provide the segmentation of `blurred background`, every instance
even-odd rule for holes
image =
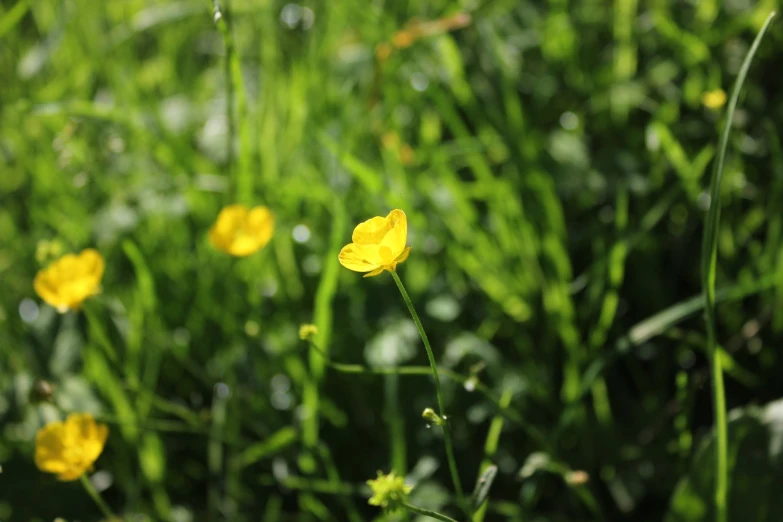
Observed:
[[[712,518],[711,399],[700,293],[699,264],[709,176],[731,88],[750,43],[777,1],[497,0],[369,1],[185,0],[18,0],[0,6],[0,521],[100,520],[100,513],[76,483],[62,483],[33,465],[34,435],[41,424],[73,411],[89,411],[111,426],[110,438],[91,479],[112,507],[131,521],[382,521],[381,510],[367,505],[366,480],[393,469],[416,485],[411,502],[458,516],[439,431],[429,428],[420,413],[437,402],[428,376],[347,375],[332,370],[297,337],[300,323],[316,323],[319,343],[336,361],[374,366],[427,365],[426,354],[390,275],[367,279],[338,265],[337,254],[358,222],[399,207],[408,214],[411,257],[399,268],[441,364],[469,380],[443,379],[462,483],[471,491],[484,458],[499,466],[484,520],[688,522]],[[783,31],[774,22],[750,70],[734,120],[723,186],[718,265],[719,343],[723,346],[730,408],[731,520],[781,520],[782,379],[783,248]],[[102,293],[82,312],[59,314],[34,295],[34,273],[61,254],[97,247],[107,261]],[[241,260],[210,247],[206,234],[222,206],[236,202],[268,205],[277,217],[275,236],[263,251]],[[106,345],[118,352],[118,365],[106,360]]]

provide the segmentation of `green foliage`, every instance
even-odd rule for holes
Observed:
[[[728,504],[730,509],[728,521],[752,520],[779,520],[783,515],[783,503],[776,491],[776,484],[783,480],[781,462],[781,437],[783,433],[783,401],[777,400],[760,407],[753,406],[730,412],[728,426],[728,448],[730,457],[729,492]],[[693,522],[714,519],[713,485],[715,477],[714,447],[715,441],[714,434],[710,434],[696,452],[688,474],[678,483],[671,500],[670,510],[665,522]]]
[[[732,85],[751,43],[776,1],[603,2],[533,1],[314,2],[171,0],[24,0],[0,6],[0,520],[99,520],[78,484],[60,483],[34,468],[35,430],[71,410],[93,412],[112,430],[93,483],[113,510],[133,520],[373,520],[381,512],[368,504],[367,479],[392,468],[411,483],[410,503],[461,518],[440,430],[428,428],[420,412],[437,404],[423,346],[389,274],[367,280],[338,266],[337,255],[357,222],[399,207],[408,214],[411,256],[399,269],[441,367],[443,394],[460,480],[470,487],[493,464],[498,470],[477,520],[659,521],[674,493],[671,522],[710,515],[711,452],[703,441],[712,422],[699,264],[710,169],[724,121],[722,110],[703,107],[702,93]],[[783,363],[777,349],[783,325],[783,163],[780,70],[783,39],[773,24],[750,69],[727,143],[717,241],[716,334],[730,408],[779,399]],[[778,460],[765,408],[730,422],[730,513],[776,513],[774,495],[761,496]],[[78,311],[60,315],[34,295],[32,278],[52,257],[87,247],[97,248],[107,260],[102,292]],[[208,245],[207,232],[221,207],[238,201],[269,206],[277,217],[275,237],[263,251],[243,259],[230,258]],[[462,22],[396,48],[391,43],[435,19]],[[318,352],[297,337],[302,323],[316,324]]]

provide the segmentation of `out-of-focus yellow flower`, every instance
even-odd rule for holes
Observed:
[[[403,477],[396,476],[395,472],[393,471],[386,475],[379,471],[376,480],[368,480],[367,483],[370,487],[373,494],[368,502],[369,504],[382,507],[384,510],[392,512],[401,507],[407,500],[412,487],[405,485]]]
[[[92,469],[94,463],[102,452],[108,435],[108,426],[96,423],[92,415],[86,413],[70,414],[65,421],[51,422],[40,429],[36,436],[35,463],[41,471],[56,474],[58,479],[64,481],[70,481],[78,479],[86,472]]]
[[[726,92],[719,88],[710,91],[704,92],[702,96],[702,102],[707,108],[712,109],[717,109],[722,107],[726,103],[727,97]]]
[[[56,308],[61,313],[71,309],[78,309],[87,298],[98,293],[105,266],[102,256],[95,249],[85,249],[78,255],[68,254],[51,263],[48,267],[38,272],[34,281],[34,288],[37,294],[46,302]]]
[[[411,247],[406,248],[407,236],[407,219],[405,214],[402,210],[394,209],[385,217],[377,216],[357,225],[352,236],[352,242],[344,247],[339,254],[339,261],[345,267],[356,272],[368,272],[364,277],[379,275],[383,270],[395,271],[397,265],[407,259]]]
[[[226,207],[221,210],[214,224],[209,231],[209,239],[214,247],[233,256],[243,257],[254,253],[267,245],[273,235],[275,222],[274,217],[270,210],[264,206],[258,206],[250,208],[240,204],[234,204]]]
[[[301,324],[299,331],[299,336],[301,340],[309,340],[313,338],[318,333],[318,329],[316,325],[312,324]]]

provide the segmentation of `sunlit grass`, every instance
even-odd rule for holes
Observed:
[[[391,470],[413,487],[404,500],[420,512],[396,517],[437,516],[475,520],[601,520],[694,521],[713,504],[712,475],[688,472],[710,440],[710,344],[703,331],[699,243],[710,202],[724,201],[722,218],[713,230],[715,307],[710,337],[722,342],[727,409],[778,400],[781,363],[776,348],[783,321],[781,94],[773,76],[782,42],[773,25],[748,75],[730,134],[718,149],[728,93],[753,39],[774,5],[763,0],[746,5],[619,2],[611,8],[591,3],[491,1],[285,3],[195,0],[110,2],[37,0],[0,7],[0,520],[98,520],[98,508],[34,466],[34,435],[41,426],[75,412],[90,412],[111,431],[90,483],[115,514],[160,520],[372,520],[382,516],[365,481]],[[404,208],[411,255],[393,266],[380,258],[373,269],[391,267],[407,289],[404,302],[387,275],[366,279],[341,267],[338,257],[357,223]],[[90,248],[100,253],[105,267],[97,283],[66,303],[36,295],[34,276],[61,256]],[[744,481],[774,472],[729,466],[729,510],[767,507]],[[225,222],[216,241],[221,209],[266,207],[275,220]],[[707,169],[726,151],[721,189],[708,193]],[[420,415],[427,408],[448,419],[448,434]],[[444,441],[454,442],[450,463]],[[432,387],[435,364],[441,385]]]

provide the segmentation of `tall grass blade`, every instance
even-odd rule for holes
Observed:
[[[728,510],[727,502],[728,484],[727,431],[725,392],[723,382],[723,374],[716,339],[716,326],[717,320],[715,307],[716,295],[715,287],[717,267],[718,232],[720,216],[720,189],[722,181],[729,136],[741,88],[746,78],[750,65],[764,35],[776,13],[772,12],[767,18],[746,56],[740,70],[731,95],[725,124],[720,140],[717,159],[710,183],[710,205],[704,232],[702,250],[702,280],[707,332],[707,348],[711,358],[716,439],[715,450],[715,521],[720,522],[727,522]]]

